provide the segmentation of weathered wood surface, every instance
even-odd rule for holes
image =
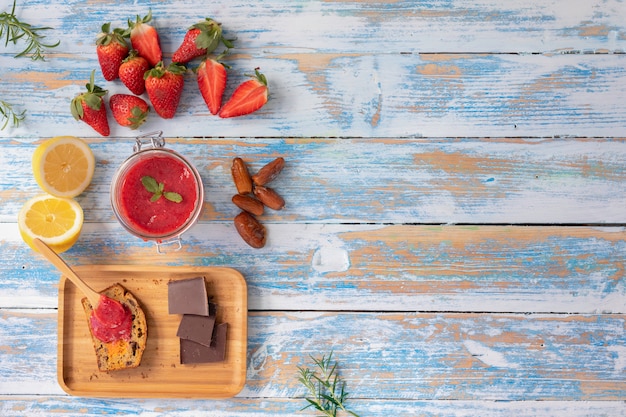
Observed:
[[[144,2],[18,0],[18,15],[37,25],[54,27],[47,39],[62,41],[42,62],[12,58],[15,48],[0,46],[0,98],[28,111],[23,125],[0,132],[0,416],[166,415],[171,416],[303,416],[304,391],[297,381],[297,366],[312,366],[309,356],[335,352],[355,409],[362,416],[626,416],[626,281],[624,277],[626,182],[626,3],[618,0],[562,1],[326,1],[218,1],[205,5],[188,0]],[[236,268],[246,276],[249,292],[248,382],[241,394],[230,400],[202,401],[92,399],[67,397],[56,383],[57,271],[22,243],[15,221],[20,206],[39,191],[31,175],[30,156],[40,141],[62,133],[85,137],[97,157],[96,175],[90,188],[79,198],[87,219],[80,241],[64,255],[71,264],[216,265]],[[101,24],[110,20],[116,27],[151,8],[167,61],[190,25],[210,15],[223,23],[226,36],[237,37],[227,96],[252,68],[260,67],[270,80],[271,100],[260,112],[245,118],[223,120],[209,116],[188,72],[183,99],[175,120],[161,120],[155,116],[136,133],[112,124],[111,138],[102,138],[70,116],[69,102],[98,67],[93,43]],[[118,165],[130,154],[134,135],[162,129],[170,146],[188,157],[204,177],[206,200],[200,223],[184,237],[184,250],[164,256],[121,230],[109,209],[109,183]],[[287,209],[262,216],[270,238],[263,250],[249,249],[234,232],[230,162],[235,155],[246,158],[254,169],[280,154],[288,164],[275,186],[288,201]],[[119,82],[105,82],[97,70],[95,80],[112,94],[125,91]],[[3,0],[0,10],[7,10],[13,1]]]
[[[626,72],[626,54],[599,55],[435,54],[352,53],[316,54],[283,52],[279,55],[255,57],[233,53],[228,62],[232,67],[226,98],[254,67],[260,67],[269,78],[271,101],[260,111],[243,119],[221,119],[210,114],[197,90],[193,74],[189,71],[176,119],[163,121],[153,114],[139,132],[163,130],[167,136],[191,137],[196,136],[225,137],[238,136],[331,137],[485,137],[626,136],[626,103],[615,98],[626,96],[626,87],[622,81]],[[30,94],[25,109],[33,116],[17,129],[0,131],[1,136],[28,139],[66,134],[69,128],[76,135],[89,137],[95,135],[91,128],[74,120],[69,110],[70,100],[83,90],[92,70],[99,68],[91,55],[51,56],[46,64],[12,60],[9,55],[0,56],[3,69],[0,86],[7,100],[21,104],[25,89]],[[97,73],[96,83],[111,94],[128,92],[119,81],[107,82]],[[129,129],[113,125],[111,137],[129,136]]]
[[[312,312],[250,312],[249,319],[247,386],[237,397],[252,398],[298,398],[306,394],[297,380],[298,366],[312,366],[309,356],[334,350],[343,377],[355,398],[366,399],[451,400],[555,400],[563,398],[576,398],[582,400],[622,400],[626,382],[622,377],[625,370],[626,315],[514,315],[479,313],[467,314],[443,313],[411,313],[403,314],[366,312],[356,313]],[[55,313],[19,312],[8,310],[2,314],[2,333],[4,357],[15,372],[10,376],[3,373],[0,385],[3,393],[19,395],[31,392],[27,387],[38,384],[37,392],[43,395],[61,394],[61,390],[55,383],[56,366],[48,352],[56,347],[56,317]],[[29,370],[33,366],[39,370],[36,374]]]
[[[471,2],[438,0],[433,2],[384,0],[376,1],[297,1],[271,0],[259,2],[218,0],[203,5],[191,0],[165,1],[154,3],[139,1],[127,4],[104,0],[89,2],[74,0],[51,4],[44,0],[25,0],[20,3],[30,13],[37,14],[40,24],[57,28],[69,42],[62,50],[87,55],[93,54],[90,39],[85,35],[100,29],[99,22],[110,21],[116,26],[126,26],[126,19],[145,15],[151,7],[164,51],[171,54],[180,42],[187,27],[208,15],[223,23],[226,36],[237,39],[237,46],[250,54],[261,55],[287,49],[299,49],[309,53],[354,51],[381,52],[481,52],[496,53],[573,52],[586,51],[619,53],[626,51],[626,32],[623,20],[626,7],[620,0],[596,1],[573,0],[566,5],[559,1],[530,0],[523,3],[513,1],[485,0]]]
[[[382,139],[378,138],[322,139],[269,138],[251,139],[200,139],[167,137],[166,145],[187,157],[200,171],[205,187],[205,206],[201,222],[229,222],[237,212],[230,199],[236,191],[229,171],[234,156],[245,158],[252,173],[277,156],[285,156],[286,166],[272,186],[286,196],[288,204],[285,210],[277,212],[268,209],[264,217],[269,222],[361,223],[492,224],[626,224],[626,141],[622,138],[516,139],[499,138],[480,139],[466,138]],[[85,208],[87,222],[115,222],[110,206],[109,186],[114,174],[123,161],[132,154],[133,138],[108,139],[87,139],[97,158],[96,174],[91,186],[78,199]],[[13,222],[15,213],[28,198],[40,191],[32,175],[30,156],[40,141],[28,143],[14,141],[3,144],[0,162],[4,172],[0,179],[0,196],[4,196],[0,211],[0,221]]]
[[[253,251],[244,244],[231,224],[200,224],[184,236],[184,251],[163,255],[157,254],[153,244],[140,242],[115,224],[86,224],[81,240],[64,256],[71,264],[95,264],[202,265],[232,267],[242,272],[248,284],[249,308],[253,310],[322,310],[466,312],[475,311],[530,313],[626,313],[626,288],[623,276],[626,235],[623,228],[567,227],[549,227],[362,225],[295,224],[269,223],[266,248]],[[4,256],[0,263],[4,292],[0,294],[0,305],[7,307],[55,307],[59,273],[21,242],[17,228],[3,226],[4,239],[1,243]]]
[[[0,85],[5,100],[21,103],[24,91],[30,93],[25,108],[35,116],[20,129],[0,132],[2,136],[33,138],[64,134],[70,125],[79,136],[92,135],[92,131],[73,120],[65,104],[83,88],[91,70],[98,68],[92,44],[102,21],[111,21],[114,26],[126,26],[126,20],[152,9],[167,60],[180,42],[187,27],[209,15],[223,23],[226,36],[238,39],[229,61],[233,86],[255,67],[261,67],[270,79],[273,100],[260,112],[244,120],[223,121],[210,116],[195,89],[190,73],[177,120],[186,119],[183,124],[151,118],[145,129],[160,129],[174,136],[372,136],[385,137],[474,136],[478,137],[523,136],[626,136],[625,102],[615,99],[626,95],[624,83],[626,39],[622,18],[626,13],[626,6],[621,1],[561,3],[484,1],[467,6],[461,2],[286,2],[215,2],[199,10],[195,2],[183,1],[118,6],[108,2],[69,1],[52,7],[47,1],[23,1],[25,11],[42,16],[37,22],[56,28],[48,37],[62,40],[62,47],[50,52],[47,64],[12,60],[8,50],[0,55],[3,70]],[[99,73],[97,82],[112,93],[125,90],[119,82],[105,82]],[[129,133],[120,128],[113,128],[113,137]]]
[[[226,401],[210,401],[136,400],[131,402],[112,399],[85,399],[78,403],[74,398],[62,397],[39,396],[34,400],[18,396],[0,397],[0,411],[9,416],[49,416],[82,417],[86,415],[109,415],[117,413],[123,415],[147,415],[181,417],[192,417],[200,414],[215,417],[265,417],[302,416],[313,415],[312,412],[301,411],[303,401],[294,399],[245,399],[237,398]],[[445,417],[452,416],[473,417],[479,415],[484,415],[532,417],[544,415],[553,415],[575,417],[615,417],[624,416],[623,403],[606,401],[565,402],[553,401],[498,402],[484,401],[456,401],[367,400],[355,399],[350,403],[357,411],[366,410],[368,416],[378,416],[395,415],[406,417]]]

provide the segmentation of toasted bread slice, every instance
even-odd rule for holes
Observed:
[[[132,328],[130,340],[121,340],[105,343],[95,337],[90,326],[89,327],[96,355],[98,368],[101,371],[109,371],[133,368],[139,366],[146,346],[147,336],[147,324],[145,314],[135,297],[120,284],[115,284],[101,292],[111,298],[120,302],[130,310],[132,315]],[[87,319],[87,323],[89,323],[89,318],[93,309],[87,298],[81,300]]]

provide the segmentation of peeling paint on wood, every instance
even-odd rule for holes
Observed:
[[[204,415],[243,417],[309,415],[297,377],[297,366],[311,366],[310,357],[334,351],[355,410],[362,416],[626,416],[626,284],[624,276],[626,184],[626,54],[626,3],[620,0],[503,2],[494,0],[461,1],[216,1],[203,7],[189,0],[144,2],[22,0],[18,4],[18,14],[36,25],[53,27],[46,37],[62,42],[40,62],[13,58],[17,47],[0,48],[0,97],[28,113],[22,126],[0,132],[0,415],[14,416],[166,415],[176,417]],[[97,163],[93,184],[77,199],[84,209],[86,222],[79,242],[63,256],[72,264],[216,265],[237,268],[247,279],[250,312],[246,388],[237,398],[217,401],[132,400],[69,398],[56,383],[56,314],[59,272],[23,244],[15,221],[18,210],[27,199],[40,192],[32,177],[30,159],[36,146],[49,137],[68,134],[83,137],[95,152]],[[226,37],[238,39],[226,61],[231,67],[226,97],[258,66],[270,81],[270,102],[251,116],[227,120],[211,116],[197,91],[191,65],[176,119],[163,120],[154,115],[137,133],[112,124],[112,135],[105,139],[71,117],[68,104],[98,67],[93,43],[103,22],[125,27],[126,20],[151,9],[167,62],[190,25],[209,16],[221,22]],[[130,153],[135,135],[163,129],[168,145],[190,159],[203,176],[206,198],[199,224],[183,237],[182,251],[159,256],[153,245],[126,234],[115,220],[109,206],[109,183],[117,168]],[[285,210],[263,214],[269,241],[263,250],[251,250],[238,236],[231,222],[237,210],[230,200],[235,190],[228,170],[233,157],[245,157],[253,171],[280,155],[288,164],[273,185],[288,201]],[[127,92],[119,81],[105,82],[96,70],[96,82],[112,94]]]
[[[246,386],[239,396],[251,398],[260,397],[291,398],[305,395],[297,380],[297,366],[308,365],[311,360],[309,356],[333,350],[340,365],[341,373],[355,398],[375,399],[456,400],[553,400],[557,399],[618,400],[626,382],[621,377],[621,358],[612,347],[624,345],[625,316],[621,315],[564,316],[558,315],[543,316],[478,314],[301,313],[297,312],[281,313],[250,313],[248,369]],[[57,318],[44,315],[39,317],[8,311],[3,316],[4,342],[17,343],[19,350],[5,349],[4,359],[11,359],[13,371],[0,373],[0,386],[6,394],[24,395],[23,388],[42,378],[48,379],[56,372],[55,353],[55,337],[33,338],[32,334],[41,334],[41,325],[54,328]],[[58,395],[59,388],[39,384],[38,395]],[[37,372],[14,373],[22,367],[33,367]]]
[[[271,136],[318,137],[355,136],[375,137],[540,136],[626,136],[626,126],[622,118],[626,105],[618,98],[625,95],[623,54],[601,55],[484,55],[447,55],[446,60],[435,60],[428,54],[390,54],[384,55],[347,53],[318,56],[307,54],[291,54],[268,57],[233,58],[228,97],[235,86],[246,78],[243,74],[256,67],[261,67],[269,80],[271,99],[265,107],[251,116],[225,120],[210,115],[195,85],[193,74],[189,72],[175,123],[152,115],[140,131],[162,130],[172,136]],[[69,111],[69,101],[83,89],[95,64],[93,59],[76,61],[74,57],[52,57],[47,64],[36,64],[37,71],[29,70],[34,64],[24,61],[15,62],[9,57],[0,55],[0,63],[4,69],[0,84],[7,101],[19,103],[24,91],[29,91],[28,111],[37,117],[25,122],[22,128],[0,131],[0,137],[40,137],[67,134],[69,127],[78,136],[94,137],[94,132],[89,127],[74,120]],[[127,91],[120,82],[105,82],[98,73],[96,83],[109,91],[109,95]],[[112,125],[112,137],[129,135],[128,129]],[[16,85],[15,80],[25,71],[31,71],[31,75]],[[53,79],[51,88],[43,88],[42,80]],[[70,81],[66,79],[69,64],[73,67]]]
[[[64,255],[72,264],[140,264],[225,266],[240,270],[246,278],[249,290],[249,307],[254,310],[297,310],[458,311],[620,313],[626,312],[626,286],[623,254],[626,249],[626,235],[623,228],[564,227],[440,226],[320,225],[268,224],[268,243],[264,249],[252,251],[238,236],[233,225],[198,225],[183,237],[184,250],[165,256],[158,254],[153,244],[142,242],[122,230],[121,226],[88,224],[77,244]],[[0,294],[0,305],[19,308],[33,298],[55,307],[59,275],[53,267],[41,262],[41,256],[31,253],[15,229],[8,239],[0,243],[6,258],[0,261],[6,295]]]
[[[272,186],[284,194],[288,204],[282,212],[266,211],[265,221],[397,223],[449,223],[620,224],[626,221],[626,165],[626,141],[622,139],[472,139],[389,139],[385,138],[315,139],[266,138],[262,139],[215,139],[166,137],[166,145],[190,159],[200,172],[205,184],[205,204],[201,222],[230,221],[237,212],[230,199],[235,190],[230,171],[231,160],[238,155],[248,162],[252,173],[277,156],[286,158],[286,167]],[[96,172],[92,184],[78,199],[85,209],[87,222],[115,222],[110,208],[109,185],[117,169],[132,152],[133,138],[115,138],[111,140],[87,139],[96,157]],[[10,168],[0,178],[0,220],[11,223],[22,204],[39,190],[32,176],[31,157],[39,141],[30,144],[14,143],[3,145],[0,164]]]

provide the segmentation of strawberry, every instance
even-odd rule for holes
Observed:
[[[131,50],[129,55],[122,63],[119,69],[119,77],[122,82],[130,91],[136,95],[142,95],[145,91],[145,87],[144,74],[150,69],[150,65],[146,59],[138,55],[137,50]]]
[[[232,41],[225,39],[222,35],[222,31],[221,24],[209,18],[204,18],[206,19],[190,27],[187,31],[182,43],[172,56],[172,61],[178,63],[187,63],[195,58],[205,55],[214,51],[221,41],[228,49],[233,47]]]
[[[158,115],[166,119],[173,118],[176,112],[182,93],[184,85],[184,80],[183,75],[186,70],[186,67],[172,63],[168,67],[164,67],[163,62],[159,62],[156,66],[145,74],[145,81],[146,91],[153,106]]]
[[[244,82],[237,87],[228,101],[224,105],[219,112],[219,117],[224,118],[235,117],[249,114],[261,108],[267,102],[269,92],[267,84],[267,80],[265,76],[259,72],[257,68],[253,79]]]
[[[118,78],[118,71],[122,62],[127,55],[129,51],[127,43],[123,36],[124,30],[117,28],[110,32],[110,23],[104,23],[101,28],[102,32],[96,41],[96,51],[99,62],[104,78],[108,81]]]
[[[223,94],[226,88],[227,78],[226,66],[218,61],[219,57],[215,59],[206,58],[202,61],[196,70],[197,81],[200,92],[208,108],[213,115],[217,114],[221,107]]]
[[[126,94],[115,94],[109,98],[109,105],[116,121],[122,126],[135,130],[145,122],[149,111],[149,107],[145,100],[137,96]]]
[[[107,92],[94,83],[95,70],[93,70],[90,78],[90,82],[86,84],[87,91],[76,96],[71,102],[71,112],[76,120],[81,120],[86,123],[103,136],[109,136],[110,132],[107,116],[106,108],[103,99]]]
[[[152,26],[148,24],[152,18],[152,14],[150,10],[148,14],[142,19],[138,14],[135,22],[128,20],[129,27],[125,33],[130,36],[131,45],[133,49],[137,50],[139,55],[145,58],[152,67],[162,60],[162,52],[160,46],[160,40],[157,30]]]

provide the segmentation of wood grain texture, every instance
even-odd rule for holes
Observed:
[[[166,146],[184,155],[197,167],[205,185],[205,205],[200,222],[229,222],[238,213],[230,198],[236,192],[230,171],[233,158],[239,156],[246,160],[252,173],[279,155],[286,159],[286,167],[271,185],[286,198],[287,206],[283,211],[267,210],[263,218],[270,222],[325,222],[401,223],[544,224],[626,224],[626,140],[620,139],[581,138],[577,139],[494,139],[448,138],[403,139],[379,138],[313,139],[273,138],[241,139],[233,138],[217,139],[166,137]],[[132,154],[133,138],[94,139],[88,138],[88,142],[96,157],[96,169],[92,185],[77,199],[84,206],[86,222],[115,222],[110,203],[109,187],[115,173],[124,160]],[[40,191],[32,175],[31,156],[39,140],[32,143],[11,142],[1,145],[0,166],[6,167],[0,178],[0,221],[15,222],[15,214],[26,200]]]
[[[183,238],[184,248],[179,252],[159,256],[153,244],[139,241],[115,225],[88,224],[77,244],[63,256],[71,264],[191,265],[232,267],[240,271],[247,280],[250,310],[323,310],[505,312],[626,313],[626,284],[623,273],[626,236],[623,228],[553,227],[452,226],[287,224],[267,224],[268,244],[261,250],[253,250],[243,243],[231,224],[198,225]],[[0,263],[4,294],[0,294],[0,307],[29,307],[32,299],[49,307],[55,307],[59,273],[28,248],[14,230],[8,241],[1,242],[2,252],[7,255]]]
[[[91,47],[100,22],[111,21],[114,27],[126,27],[126,21],[138,15],[144,16],[151,8],[164,51],[170,55],[183,39],[185,29],[205,17],[212,17],[223,23],[226,36],[237,38],[235,46],[247,54],[264,55],[287,49],[301,50],[315,53],[344,51],[384,53],[389,52],[480,52],[503,53],[568,52],[622,52],[626,50],[626,32],[622,18],[626,12],[626,6],[620,0],[526,1],[522,3],[493,0],[474,1],[470,4],[458,0],[425,2],[417,0],[341,1],[307,0],[295,2],[268,0],[263,2],[218,0],[201,5],[191,0],[165,0],[155,3],[141,0],[131,3],[120,3],[109,0],[87,2],[72,0],[52,5],[44,0],[23,0],[21,14],[35,16],[37,24],[55,27],[65,41],[62,50],[82,54],[93,53]]]
[[[247,343],[247,292],[245,280],[236,270],[224,268],[178,267],[148,267],[88,265],[74,269],[93,288],[100,291],[116,283],[123,285],[138,301],[146,317],[148,338],[139,367],[118,372],[99,373],[90,333],[81,300],[83,296],[68,279],[61,279],[59,292],[57,368],[57,379],[64,390],[70,395],[92,397],[144,398],[229,398],[240,392],[245,382]],[[225,357],[216,363],[186,366],[182,364],[180,343],[177,331],[183,315],[169,314],[168,307],[169,282],[203,276],[210,300],[217,305],[215,321],[219,324],[226,323],[227,329]]]
[[[362,416],[626,416],[626,284],[624,276],[626,184],[626,64],[626,3],[620,0],[434,1],[219,0],[207,4],[186,0],[120,2],[19,0],[17,15],[36,25],[53,27],[46,39],[62,41],[42,62],[12,58],[18,47],[0,46],[0,97],[28,113],[23,125],[0,132],[0,416],[164,415],[177,417],[203,415],[244,417],[306,415],[303,387],[297,383],[297,366],[311,366],[310,356],[334,352],[355,408]],[[238,269],[246,278],[250,308],[246,387],[230,401],[90,399],[66,396],[55,380],[58,272],[21,242],[15,215],[26,199],[40,192],[31,175],[30,160],[34,148],[46,138],[64,134],[85,137],[97,156],[95,181],[79,198],[87,220],[79,242],[63,256],[73,265],[102,264],[223,266]],[[105,139],[71,117],[68,105],[96,69],[96,82],[113,94],[126,91],[119,81],[105,82],[99,71],[93,42],[104,21],[120,26],[151,9],[167,62],[189,26],[208,16],[222,22],[225,36],[238,39],[227,63],[232,66],[226,96],[257,66],[270,81],[270,101],[260,112],[227,121],[209,115],[189,69],[182,101],[174,121],[153,116],[137,133],[117,126],[111,117],[112,135]],[[160,256],[152,243],[139,241],[122,230],[109,209],[109,185],[116,168],[130,153],[134,135],[162,129],[170,145],[190,159],[203,175],[206,199],[200,223],[184,236],[181,251]],[[243,156],[255,170],[278,155],[286,158],[287,167],[273,185],[288,201],[285,210],[263,214],[269,237],[266,248],[254,251],[242,242],[231,223],[237,211],[230,200],[234,191],[228,165],[234,156]]]
[[[545,315],[383,313],[261,312],[249,314],[249,338],[247,380],[240,398],[301,398],[305,393],[297,380],[297,366],[313,367],[310,355],[316,356],[333,349],[341,370],[341,374],[354,398],[372,399],[441,400],[447,399],[466,400],[621,400],[626,382],[623,378],[625,355],[624,347],[626,319],[625,315]],[[57,395],[60,389],[55,384],[55,336],[33,337],[44,329],[54,334],[56,319],[53,314],[5,310],[2,314],[2,338],[3,360],[10,360],[13,369],[0,372],[0,386],[5,394],[22,395],[26,386],[29,392],[44,395]],[[15,372],[21,368],[32,369],[27,372]]]
[[[284,52],[270,57],[232,56],[228,63],[233,66],[225,96],[229,98],[234,89],[254,67],[260,67],[269,80],[270,100],[260,111],[243,118],[221,119],[210,114],[199,93],[193,74],[188,70],[183,95],[174,120],[159,118],[154,112],[140,131],[163,130],[167,136],[251,137],[266,136],[321,137],[485,137],[626,136],[625,103],[618,98],[626,95],[624,82],[626,54],[603,55],[435,54],[338,54],[320,55]],[[46,63],[36,63],[0,55],[0,88],[6,101],[20,104],[25,90],[30,93],[25,108],[31,116],[19,128],[0,131],[0,137],[31,141],[35,138],[66,134],[88,137],[99,136],[89,126],[75,120],[68,109],[71,99],[83,90],[92,70],[99,68],[95,54],[84,56],[51,56]],[[111,94],[128,92],[119,81],[105,82],[98,72],[95,82]],[[111,117],[111,137],[133,135],[131,130],[116,125]]]
[[[186,401],[148,400],[123,401],[112,399],[83,399],[79,402],[74,398],[51,396],[38,396],[36,401],[20,396],[0,396],[0,412],[10,417],[47,417],[61,415],[67,417],[82,417],[86,415],[105,415],[113,413],[132,415],[142,413],[147,415],[181,417],[188,417],[209,412],[212,417],[275,417],[312,416],[312,412],[299,411],[306,403],[301,399],[256,399],[237,398],[227,401],[217,401],[195,400]],[[626,415],[622,402],[614,401],[588,401],[575,403],[562,401],[527,401],[515,402],[427,400],[423,401],[403,400],[376,400],[354,399],[349,402],[353,409],[372,417],[383,417],[393,415],[408,417],[460,417],[516,415],[522,417],[534,417],[540,415],[580,417],[618,417]]]

